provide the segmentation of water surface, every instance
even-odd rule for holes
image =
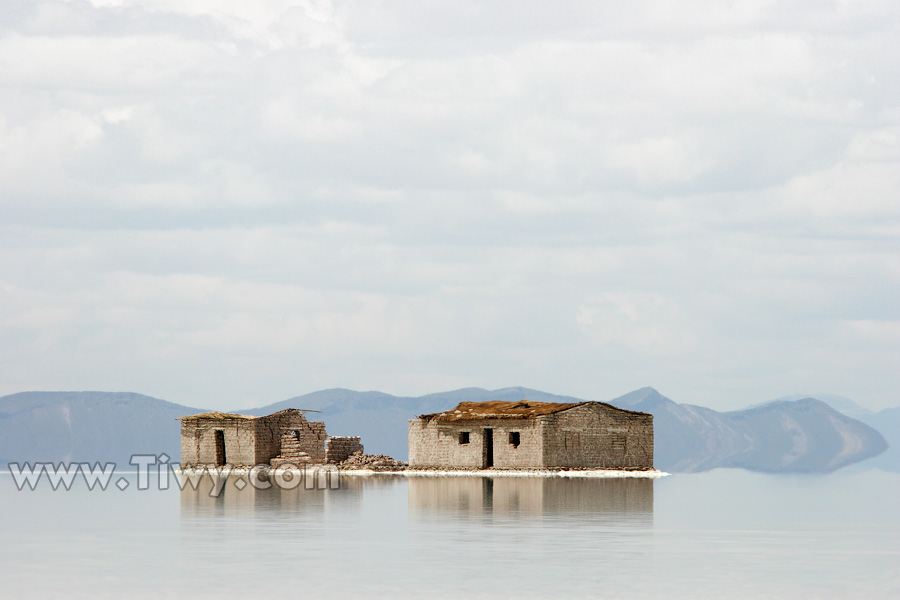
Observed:
[[[719,470],[701,474],[649,479],[607,479],[342,477],[339,489],[258,490],[227,485],[212,498],[208,480],[195,490],[125,489],[53,491],[48,485],[17,491],[9,474],[0,477],[1,537],[4,597],[257,597],[274,594],[334,596],[339,593],[370,597],[448,597],[759,598],[900,598],[900,475],[875,470],[805,476],[766,475],[737,470]]]

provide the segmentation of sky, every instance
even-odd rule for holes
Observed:
[[[416,396],[465,387],[523,387],[603,401],[648,385],[675,400],[731,410],[793,393],[842,395],[872,409],[900,405],[900,4],[893,0],[849,1],[517,1],[135,0],[4,0],[0,5],[0,395],[31,390],[129,390],[196,407],[244,409],[335,386]]]

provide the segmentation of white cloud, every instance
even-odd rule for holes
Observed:
[[[573,3],[563,10],[536,2],[342,2],[178,0],[64,2],[42,0],[0,15],[0,278],[1,393],[40,388],[130,389],[223,409],[260,396],[270,400],[335,385],[422,394],[450,385],[525,385],[601,399],[650,383],[680,400],[748,403],[803,389],[828,388],[874,406],[897,397],[896,356],[891,349],[900,268],[897,258],[900,88],[892,70],[900,11],[894,2],[787,3],[778,1]]]
[[[698,143],[689,139],[670,137],[652,137],[622,143],[611,146],[607,151],[606,163],[614,169],[624,169],[635,175],[639,181],[646,185],[655,186],[676,183],[689,183],[708,169],[713,163],[712,158],[703,156]]]
[[[342,141],[348,138],[358,137],[361,127],[351,120],[341,117],[328,117],[317,113],[305,114],[304,107],[295,106],[291,98],[281,98],[269,102],[263,109],[263,122],[272,133],[278,135],[290,134],[292,138],[308,141],[331,142]]]
[[[786,200],[813,217],[879,219],[900,217],[900,173],[897,168],[898,164],[886,161],[877,163],[840,163],[820,172],[800,176],[792,180],[783,191]]]
[[[695,329],[685,318],[677,303],[655,294],[626,292],[622,293],[607,293],[589,299],[578,307],[577,322],[594,344],[618,346],[650,354],[673,355],[689,350],[697,344]]]

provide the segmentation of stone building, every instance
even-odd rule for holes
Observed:
[[[494,468],[575,468],[648,469],[653,467],[653,417],[649,414],[621,409],[601,402],[556,403],[522,401],[516,402],[462,402],[454,409],[409,420],[409,467],[444,467],[473,469]]]
[[[326,459],[325,442],[327,436],[324,423],[307,420],[302,411],[295,409],[287,409],[265,416],[254,416],[214,412],[199,414],[181,418],[181,466],[251,466],[261,464],[278,464],[324,463]]]

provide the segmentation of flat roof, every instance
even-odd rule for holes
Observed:
[[[455,408],[444,412],[420,416],[427,420],[452,421],[459,421],[485,419],[526,419],[555,413],[589,403],[590,402],[566,403],[553,403],[523,400],[519,401],[512,401],[462,402]]]
[[[187,416],[177,418],[183,420],[192,420],[208,418],[211,419],[242,419],[251,420],[258,417],[251,415],[245,415],[233,413],[213,412],[208,412]]]
[[[623,413],[651,416],[647,413],[620,408],[604,402],[592,401],[586,401],[571,403],[556,403],[522,400],[513,402],[499,401],[475,402],[462,402],[455,408],[439,413],[421,415],[419,418],[444,422],[452,422],[491,419],[528,419],[553,414],[581,406],[595,406]]]
[[[251,420],[261,418],[269,417],[283,413],[290,412],[298,412],[302,413],[309,412],[320,412],[309,409],[303,409],[289,408],[267,415],[249,415],[233,413],[215,412],[207,412],[178,418],[178,420],[218,419],[240,419]]]

